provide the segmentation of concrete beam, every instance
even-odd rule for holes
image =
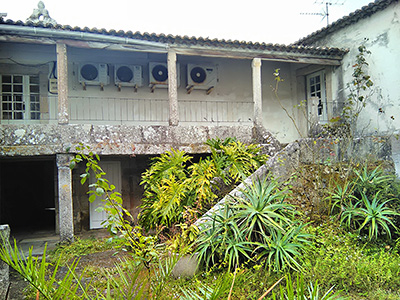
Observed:
[[[262,122],[262,88],[261,69],[262,63],[260,58],[254,58],[252,61],[252,72],[253,92],[254,112],[253,117],[253,121],[255,126],[261,126]]]
[[[58,89],[58,124],[69,124],[68,105],[68,69],[67,64],[68,66],[67,53],[67,46],[63,43],[56,43],[57,59],[57,67]]]
[[[58,189],[59,215],[60,237],[60,242],[72,242],[74,239],[73,210],[72,187],[72,172],[70,168],[69,169],[70,162],[73,156],[69,154],[57,154],[56,157],[58,173]]]
[[[178,101],[177,83],[177,79],[176,52],[174,51],[168,51],[168,83],[169,105],[169,124],[172,126],[177,126],[179,122]]]

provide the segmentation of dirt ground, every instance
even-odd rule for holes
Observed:
[[[78,273],[86,267],[88,266],[99,267],[110,269],[114,267],[117,262],[119,262],[122,257],[126,256],[126,253],[120,252],[116,254],[116,250],[107,250],[109,251],[100,252],[84,255],[79,257],[79,263],[77,269]],[[16,272],[14,270],[10,269],[9,275],[10,283],[7,300],[35,299],[35,296],[25,297],[26,292],[25,294],[24,290],[28,287],[28,283],[22,279],[20,275]],[[76,236],[81,239],[94,238],[105,238],[109,236],[108,232],[104,228],[99,230],[94,230],[82,232]],[[62,276],[68,271],[68,267],[61,267],[59,270],[59,275]],[[44,299],[42,297],[38,299]]]

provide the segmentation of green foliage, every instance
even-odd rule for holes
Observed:
[[[400,275],[398,271],[398,266],[400,262],[400,256],[394,251],[389,251],[390,247],[386,244],[364,244],[360,247],[360,242],[364,240],[362,237],[341,231],[337,229],[337,224],[333,224],[309,228],[314,237],[313,243],[308,245],[304,253],[303,262],[304,260],[303,271],[306,277],[310,280],[318,280],[326,288],[333,286],[344,291],[348,294],[355,294],[362,292],[364,296],[363,299],[372,299],[365,295],[368,295],[378,290],[398,290],[400,286]]]
[[[303,275],[297,275],[296,281],[295,285],[291,278],[290,274],[288,274],[286,280],[286,286],[284,287],[280,286],[280,299],[291,300],[343,300],[348,298],[339,296],[339,292],[334,292],[332,287],[326,292],[323,294],[317,280],[314,285],[311,281],[306,287]],[[277,299],[275,294],[273,294],[273,300]]]
[[[358,53],[356,57],[356,60],[353,66],[352,80],[347,86],[349,94],[346,100],[345,105],[343,109],[342,116],[344,122],[350,124],[350,128],[354,131],[358,118],[361,112],[366,105],[369,99],[373,92],[373,83],[367,69],[368,67],[368,63],[365,57],[371,53],[364,44],[358,47]]]
[[[389,203],[394,199],[391,196],[391,189],[394,176],[383,173],[379,166],[370,171],[366,164],[362,170],[354,170],[355,176],[353,180],[344,183],[343,187],[338,184],[336,188],[331,194],[333,202],[332,211],[337,211],[340,218],[340,224],[349,229],[357,230],[360,234],[366,230],[370,240],[375,239],[384,234],[391,237],[392,231],[397,229],[392,219],[399,215],[396,211],[389,207]]]
[[[155,242],[157,238],[153,236],[143,236],[141,226],[133,227],[134,219],[130,212],[123,207],[123,200],[120,193],[115,191],[115,186],[110,184],[108,180],[104,178],[106,174],[99,165],[100,159],[98,155],[90,151],[90,147],[81,144],[75,148],[79,152],[71,161],[70,168],[74,168],[78,163],[85,162],[86,166],[85,172],[81,176],[81,184],[85,183],[92,173],[96,179],[95,183],[89,185],[90,189],[88,193],[90,196],[89,201],[94,201],[97,197],[101,197],[101,201],[103,202],[103,206],[97,209],[105,211],[108,217],[104,224],[113,236],[120,240],[126,248],[133,251],[134,255],[138,259],[144,264],[146,268],[150,268],[150,264],[157,256],[157,251],[155,247]]]
[[[77,276],[75,271],[78,263],[77,259],[68,267],[68,271],[64,276],[60,276],[59,268],[60,264],[60,259],[53,265],[53,271],[49,273],[49,264],[46,260],[46,247],[45,247],[42,258],[33,257],[31,247],[26,258],[18,248],[15,239],[13,247],[8,240],[1,236],[2,242],[0,249],[0,259],[12,268],[25,280],[32,286],[46,299],[88,299],[88,286],[84,287],[81,282],[84,273],[79,277]]]
[[[263,181],[255,181],[241,191],[241,195],[227,202],[217,210],[203,226],[205,228],[199,235],[195,249],[198,253],[200,262],[204,262],[206,268],[216,265],[226,265],[228,269],[237,268],[244,263],[255,262],[266,265],[270,269],[277,271],[299,267],[296,259],[307,241],[307,236],[303,232],[303,226],[296,224],[293,220],[293,207],[284,202],[285,194],[274,181],[267,179]]]
[[[229,290],[231,286],[231,279],[228,272],[221,275],[215,280],[215,284],[213,286],[209,286],[201,284],[195,288],[197,289],[191,288],[184,288],[186,289],[181,288],[183,295],[180,299],[185,300],[215,300],[222,299],[222,296],[225,296]]]
[[[61,244],[57,245],[56,249],[49,251],[50,257],[52,261],[57,261],[59,258],[61,261],[61,263],[65,263],[75,257],[108,250],[113,249],[113,247],[117,245],[114,241],[104,241],[106,240],[92,238],[83,240],[77,237],[76,236],[73,243],[67,244]]]
[[[283,202],[286,196],[285,191],[280,190],[277,183],[266,178],[262,181],[259,179],[255,181],[242,190],[241,196],[234,198],[235,203],[234,208],[236,212],[235,218],[241,228],[246,240],[263,243],[267,243],[271,234],[277,231],[285,231],[283,227],[292,224],[293,207],[287,203]]]
[[[199,262],[204,262],[207,269],[214,265],[221,264],[228,265],[228,269],[239,267],[242,258],[250,259],[249,254],[251,250],[248,245],[251,244],[244,240],[244,235],[241,233],[233,214],[233,210],[231,207],[230,203],[226,203],[224,207],[220,207],[211,217],[211,219],[203,226],[207,228],[200,233],[196,242],[195,250],[198,254]]]
[[[366,227],[368,230],[368,235],[370,240],[377,239],[379,234],[385,233],[391,238],[391,231],[389,225],[396,229],[396,227],[390,218],[399,215],[399,214],[385,205],[391,200],[382,201],[379,197],[379,193],[375,194],[375,195],[371,202],[364,193],[361,193],[362,199],[353,206],[355,207],[346,208],[342,215],[341,222],[345,219],[349,220],[346,223],[347,227],[352,228],[356,227],[360,233]]]
[[[147,230],[162,227],[170,228],[174,225],[185,222],[189,223],[193,221],[193,216],[188,219],[188,215],[195,215],[194,217],[210,208],[215,202],[217,197],[213,180],[216,176],[222,178],[225,184],[235,183],[245,178],[265,162],[267,156],[259,154],[260,148],[254,145],[246,145],[231,138],[221,141],[220,139],[208,140],[206,144],[210,146],[211,156],[205,158],[196,163],[189,164],[192,158],[182,151],[172,150],[153,159],[150,168],[144,172],[141,183],[145,189],[141,212],[139,216],[139,221]]]
[[[260,258],[266,257],[266,264],[271,269],[278,272],[290,268],[296,270],[300,270],[300,265],[295,258],[300,257],[302,249],[309,243],[308,239],[310,235],[303,233],[303,225],[296,226],[292,225],[286,232],[282,233],[282,231],[273,231],[270,239],[267,244],[258,243],[259,247],[254,250],[263,250],[259,254]]]

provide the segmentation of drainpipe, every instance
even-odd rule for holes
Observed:
[[[140,46],[153,47],[158,49],[162,53],[167,53],[167,44],[158,42],[145,41],[132,38],[122,37],[113,36],[95,33],[72,31],[61,30],[45,28],[35,27],[28,27],[12,25],[0,25],[0,34],[21,35],[36,36],[45,37],[57,39],[67,39],[84,40],[100,42],[106,42],[122,44],[136,45]]]

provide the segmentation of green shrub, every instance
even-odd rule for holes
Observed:
[[[161,227],[169,227],[184,222],[190,223],[193,219],[184,219],[188,210],[197,214],[204,213],[216,203],[217,196],[215,192],[219,187],[214,185],[214,178],[219,177],[226,184],[234,184],[248,176],[266,161],[266,156],[260,154],[260,148],[255,145],[246,145],[231,138],[222,141],[218,139],[208,140],[206,144],[210,147],[211,155],[195,163],[191,163],[192,157],[182,151],[172,150],[153,159],[151,166],[143,174],[141,183],[145,189],[139,221],[146,230]]]

